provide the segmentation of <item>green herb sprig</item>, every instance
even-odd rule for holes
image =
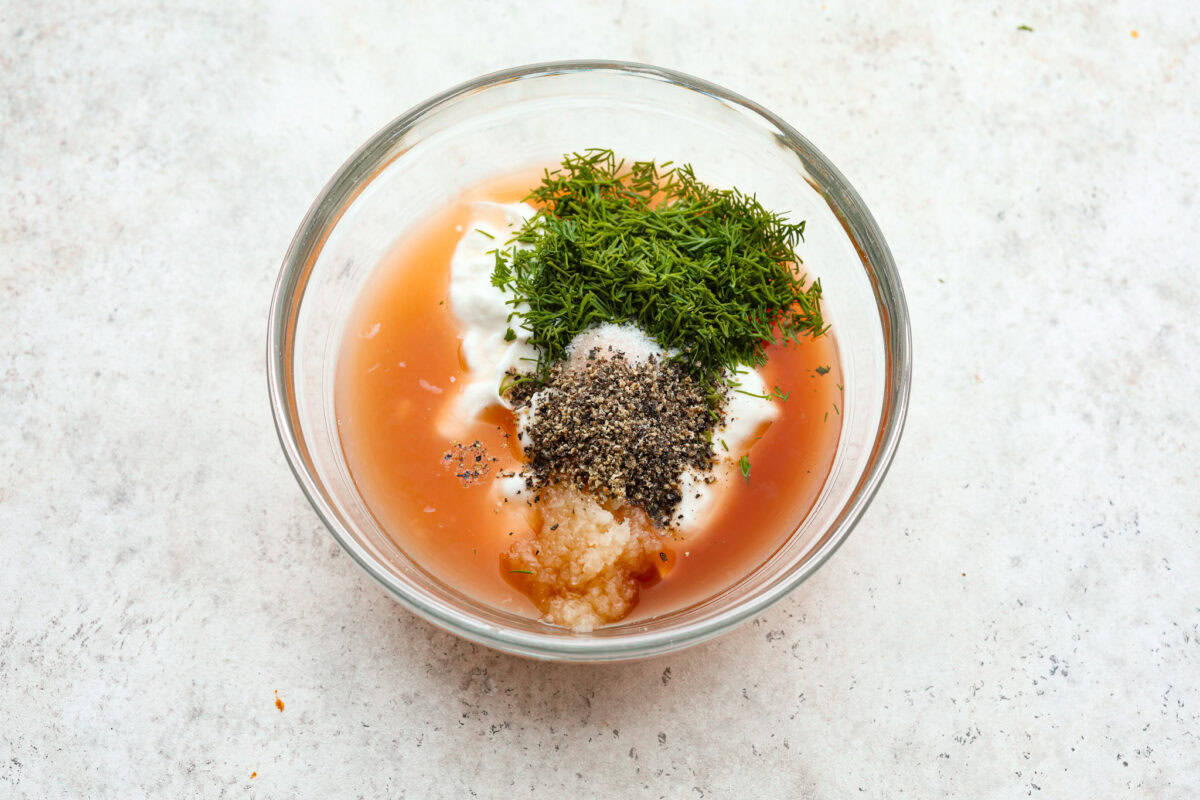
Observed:
[[[678,360],[702,379],[714,398],[724,392],[723,373],[742,364],[756,367],[766,363],[765,345],[821,335],[826,329],[820,311],[820,281],[806,282],[794,249],[803,236],[804,222],[792,223],[737,189],[717,189],[699,182],[690,166],[634,162],[627,167],[609,150],[593,150],[565,156],[559,169],[545,173],[540,185],[526,198],[539,208],[506,246],[497,250],[492,283],[513,293],[513,313],[539,353],[536,375],[544,375],[576,334],[601,323],[635,323],[662,346],[679,351]]]

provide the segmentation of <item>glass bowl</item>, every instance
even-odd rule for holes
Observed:
[[[458,636],[511,653],[553,660],[590,661],[630,659],[672,651],[709,639],[764,611],[815,572],[845,540],[877,490],[898,445],[906,410],[911,370],[909,320],[899,277],[884,238],[861,199],[834,166],[790,125],[753,102],[703,80],[656,67],[619,62],[579,61],[531,65],[483,76],[430,99],[394,120],[359,149],[324,188],[303,220],[284,259],[270,308],[267,361],[270,398],[280,442],[297,480],[325,525],[353,558],[412,612]],[[841,360],[845,393],[841,436],[831,472],[817,502],[787,542],[742,579],[701,602],[662,615],[579,634],[487,605],[436,579],[408,557],[381,528],[359,494],[342,454],[334,406],[334,378],[343,329],[361,286],[406,229],[472,186],[527,165],[557,163],[562,154],[591,147],[609,147],[625,157],[691,163],[702,180],[755,193],[766,206],[808,221],[802,253],[807,271],[820,277]]]

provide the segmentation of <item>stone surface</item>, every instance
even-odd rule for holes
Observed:
[[[501,3],[177,4],[72,1],[0,5],[0,543],[0,794],[5,796],[812,797],[1193,797],[1200,792],[1200,379],[1196,253],[1200,251],[1200,9],[1194,2],[931,6],[920,2],[725,4]],[[758,100],[798,126],[846,172],[875,212],[901,267],[912,312],[916,363],[907,433],[887,483],[856,532],[833,560],[785,602],[725,638],[677,655],[617,666],[547,666],[468,645],[407,615],[333,544],[293,482],[272,432],[263,371],[266,308],[280,259],[307,205],[347,154],[393,116],[432,93],[483,72],[524,62],[589,55],[641,60],[700,74]]]

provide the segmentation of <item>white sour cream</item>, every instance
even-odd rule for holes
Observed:
[[[537,356],[536,350],[529,343],[527,333],[514,321],[509,324],[508,315],[519,308],[507,303],[513,297],[492,284],[491,277],[495,264],[495,249],[504,247],[515,232],[535,211],[529,204],[504,204],[478,202],[472,204],[475,212],[455,250],[450,267],[449,303],[462,328],[462,355],[469,372],[451,409],[451,416],[440,421],[439,428],[449,436],[454,436],[489,406],[497,404],[511,407],[498,393],[507,369],[526,370]],[[507,342],[506,335],[510,328],[517,337]]]
[[[717,511],[722,494],[720,490],[732,480],[743,480],[742,475],[736,465],[741,456],[748,454],[756,440],[779,413],[778,403],[756,395],[767,395],[769,390],[758,371],[745,366],[735,377],[741,391],[729,390],[722,419],[715,429],[713,435],[717,460],[711,474],[716,480],[712,483],[705,483],[705,476],[688,471],[681,478],[681,501],[676,511],[677,523],[681,531],[688,533],[696,532],[703,521]]]

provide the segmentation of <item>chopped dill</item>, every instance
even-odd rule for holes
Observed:
[[[823,376],[831,371],[831,367],[827,365],[821,365],[815,368],[816,373]]]
[[[751,463],[748,454],[743,454],[739,460],[738,463],[739,468],[742,475],[748,483],[750,479],[751,469]]]
[[[824,334],[820,281],[807,282],[793,248],[803,239],[804,222],[792,223],[737,189],[717,189],[700,182],[689,165],[656,164],[650,160],[627,164],[610,150],[595,149],[565,156],[559,169],[545,172],[540,185],[526,198],[539,209],[504,247],[498,249],[491,283],[513,293],[511,319],[517,318],[539,353],[536,375],[544,377],[575,335],[600,323],[635,323],[661,346],[679,351],[676,360],[702,379],[714,405],[720,401],[724,372],[740,365],[761,366],[768,360],[764,346]]]
[[[520,393],[513,396],[519,396],[527,392],[536,391],[537,377],[526,373],[520,373],[513,369],[509,369],[503,377],[498,387],[498,393],[503,396],[508,396],[516,390]]]
[[[513,342],[517,337],[517,335],[513,329],[511,327],[507,328],[503,339],[507,342]]]
[[[776,398],[784,402],[786,402],[790,397],[790,391],[785,392],[777,385],[776,385],[770,395],[772,398]]]
[[[531,570],[523,570],[520,569],[516,570],[510,570],[509,573],[517,573],[531,575],[533,574]]]
[[[479,228],[475,228],[474,231],[490,239],[496,239],[493,235],[484,230]]]

